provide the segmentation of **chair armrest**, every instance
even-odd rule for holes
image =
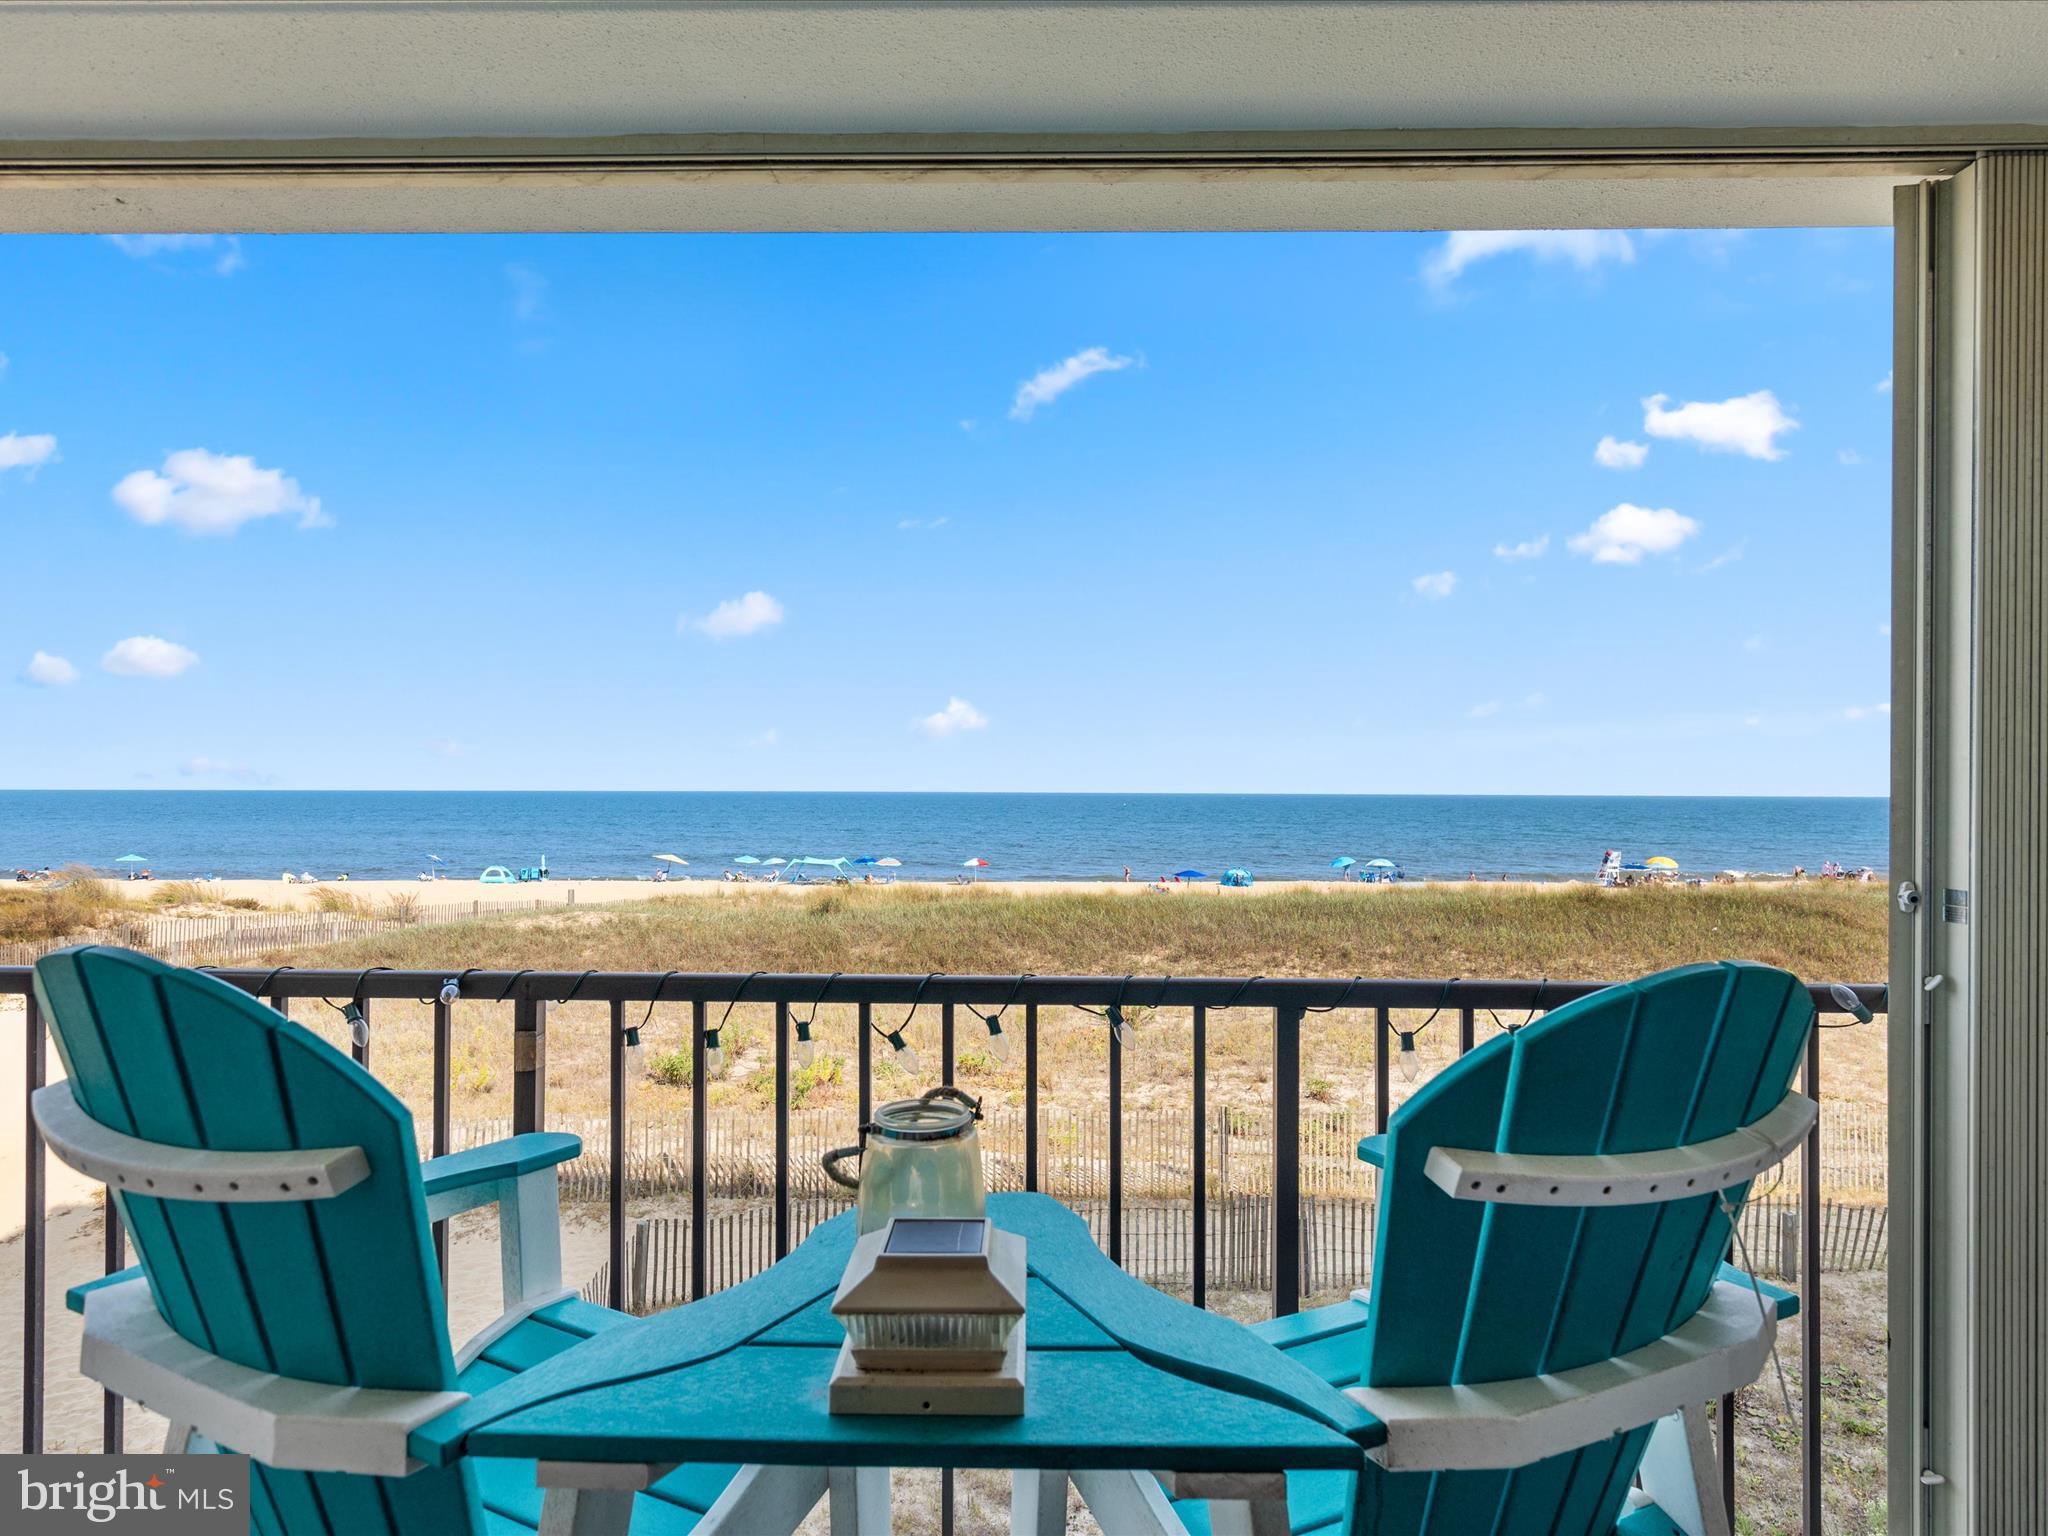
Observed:
[[[1371,1166],[1384,1170],[1386,1153],[1387,1137],[1385,1133],[1360,1138],[1357,1147],[1357,1155],[1359,1160]]]
[[[428,1220],[437,1222],[485,1204],[496,1204],[505,1315],[458,1353],[458,1369],[491,1338],[537,1306],[559,1299],[562,1294],[559,1204],[557,1165],[581,1154],[581,1139],[567,1133],[529,1133],[428,1161],[420,1167]]]
[[[94,1291],[143,1277],[143,1271],[139,1265],[131,1265],[123,1270],[70,1287],[64,1294],[68,1311],[83,1315],[87,1297]]]
[[[1757,1278],[1729,1264],[1723,1263],[1716,1274],[1717,1281],[1731,1284],[1748,1293],[1753,1284],[1766,1300],[1775,1303],[1776,1315],[1780,1321],[1796,1316],[1800,1308],[1799,1298],[1794,1292]]]
[[[519,1135],[482,1146],[428,1160],[420,1164],[423,1189],[429,1200],[454,1191],[516,1177],[579,1157],[582,1150],[581,1138],[571,1134],[538,1132]]]

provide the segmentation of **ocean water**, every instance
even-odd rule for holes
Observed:
[[[122,854],[142,854],[157,877],[276,877],[283,869],[364,878],[410,878],[439,855],[450,878],[473,879],[485,866],[547,864],[563,878],[651,874],[657,852],[687,858],[690,876],[715,878],[735,855],[900,858],[899,879],[952,879],[967,858],[988,859],[987,879],[1084,879],[1198,870],[1212,877],[1235,865],[1263,878],[1331,877],[1334,857],[1393,858],[1411,878],[1590,878],[1609,846],[1631,861],[1666,854],[1690,872],[1815,870],[1824,860],[1886,868],[1888,803],[1882,798],[1621,797],[633,792],[137,791],[0,791],[0,870],[77,863],[112,871]]]

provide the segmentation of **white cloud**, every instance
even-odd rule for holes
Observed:
[[[1777,436],[1797,428],[1798,422],[1786,415],[1772,390],[1762,390],[1719,402],[1687,402],[1674,409],[1666,409],[1667,395],[1659,394],[1644,398],[1644,430],[1653,437],[1693,441],[1709,451],[1738,452],[1756,459],[1775,461],[1786,456],[1776,442]]]
[[[44,687],[66,686],[76,681],[79,674],[76,667],[63,657],[37,650],[32,656],[23,674],[27,682]]]
[[[1503,707],[1502,701],[1495,699],[1474,704],[1468,711],[1468,717],[1475,720],[1489,718],[1499,713]]]
[[[112,498],[138,521],[151,526],[174,524],[193,534],[230,534],[247,522],[271,516],[297,514],[300,529],[328,526],[319,498],[306,495],[296,480],[280,470],[259,467],[250,456],[216,454],[201,447],[170,452],[161,472],[137,469],[113,486]]]
[[[1843,711],[1844,718],[1850,721],[1861,721],[1866,719],[1888,717],[1891,712],[1891,705],[1887,703],[1867,706],[1848,706]]]
[[[0,436],[0,471],[16,468],[34,469],[52,460],[56,456],[57,439],[51,434],[20,434],[9,432]]]
[[[708,614],[698,619],[681,621],[678,628],[694,628],[714,639],[723,640],[749,636],[781,623],[785,615],[782,604],[763,591],[755,590],[720,603]]]
[[[189,758],[179,766],[180,776],[195,778],[224,778],[245,781],[253,780],[258,776],[247,764],[200,755]]]
[[[1445,288],[1473,263],[1520,251],[1543,263],[1565,261],[1582,270],[1591,270],[1604,261],[1633,262],[1635,247],[1627,232],[1610,230],[1497,230],[1451,232],[1424,264],[1424,276],[1434,287]]]
[[[514,317],[522,323],[529,323],[544,317],[548,284],[544,275],[529,267],[516,263],[505,267],[504,272],[512,293],[511,301]]]
[[[1696,568],[1698,574],[1706,574],[1714,572],[1743,559],[1746,552],[1746,541],[1740,541],[1729,549],[1708,560]]]
[[[116,234],[105,237],[124,254],[137,260],[190,251],[219,252],[213,263],[214,272],[223,277],[232,275],[245,265],[238,236],[182,233],[178,234]]]
[[[1497,543],[1493,549],[1494,556],[1506,560],[1515,561],[1539,558],[1546,552],[1550,542],[1550,536],[1546,533],[1535,538],[1513,544]]]
[[[896,526],[899,531],[934,530],[946,526],[950,520],[946,515],[930,519],[908,518],[899,519]]]
[[[952,696],[944,708],[914,721],[914,729],[928,737],[940,739],[962,732],[985,729],[988,723],[987,716],[963,698]]]
[[[1893,386],[1894,370],[1888,370],[1886,375],[1874,386],[1876,392],[1887,394],[1893,393]]]
[[[1863,464],[1865,461],[1862,455],[1854,449],[1845,448],[1837,451],[1838,462],[1845,466],[1854,466]]]
[[[1603,435],[1596,446],[1593,457],[1599,465],[1612,469],[1631,469],[1640,467],[1646,460],[1649,452],[1648,445],[1631,441],[1620,440],[1610,435]]]
[[[123,676],[158,678],[175,677],[198,662],[198,655],[185,647],[159,637],[143,635],[123,639],[105,654],[101,664],[108,672]]]
[[[1526,695],[1521,702],[1520,707],[1526,710],[1532,710],[1545,707],[1548,702],[1547,696],[1539,691]]]
[[[1448,598],[1455,589],[1458,579],[1454,571],[1445,571],[1423,574],[1412,579],[1411,586],[1418,595],[1433,600]]]
[[[1009,414],[1012,420],[1029,421],[1040,406],[1048,405],[1095,373],[1120,371],[1132,366],[1135,361],[1132,357],[1112,354],[1103,346],[1088,348],[1040,371],[1019,385]]]
[[[1650,509],[1623,502],[1600,516],[1586,531],[1567,541],[1572,552],[1589,555],[1595,563],[1638,564],[1646,554],[1667,554],[1700,531],[1700,523],[1671,509]]]

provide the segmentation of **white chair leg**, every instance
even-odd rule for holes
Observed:
[[[893,1536],[893,1519],[889,1469],[885,1467],[835,1468],[827,1472],[831,1536]]]
[[[827,1493],[828,1481],[824,1468],[747,1465],[740,1470],[695,1528],[699,1536],[790,1536]]]
[[[539,1536],[627,1536],[635,1493],[627,1489],[601,1489],[550,1487],[545,1490]]]
[[[1018,1469],[1012,1472],[1011,1536],[1064,1536],[1066,1524],[1068,1474],[1063,1470],[1047,1471]]]
[[[1707,1424],[1706,1407],[1694,1404],[1659,1421],[1653,1428],[1638,1475],[1644,1492],[1686,1536],[1732,1536],[1728,1513],[1722,1506],[1713,1438]],[[1733,1426],[1723,1426],[1722,1433],[1731,1432]]]
[[[1103,1531],[1118,1536],[1188,1536],[1187,1529],[1176,1513],[1158,1479],[1151,1472],[1075,1470],[1070,1477]]]

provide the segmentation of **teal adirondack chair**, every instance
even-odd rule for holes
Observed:
[[[170,1451],[231,1448],[253,1455],[251,1529],[272,1536],[520,1536],[542,1525],[533,1462],[467,1460],[424,1471],[406,1455],[407,1434],[449,1408],[629,1317],[582,1302],[561,1286],[556,1165],[579,1154],[577,1137],[534,1133],[420,1164],[408,1110],[348,1057],[225,982],[121,949],[66,949],[37,962],[34,988],[69,1078],[38,1091],[33,1108],[54,1154],[109,1186],[141,1265],[70,1293],[85,1318],[84,1374],[171,1419]],[[505,1314],[454,1353],[428,1223],[492,1202],[499,1206]],[[738,1469],[697,1465],[678,1469],[633,1500],[634,1536],[681,1536],[697,1523]]]
[[[1815,1018],[1808,992],[1791,974],[1758,965],[1730,962],[1676,969],[1591,995],[1473,1051],[1419,1090],[1359,1152],[1384,1171],[1371,1295],[1259,1325],[1253,1330],[1342,1388],[1390,1428],[1362,1474],[1291,1476],[1285,1507],[1183,1501],[1174,1507],[1190,1529],[1381,1536],[1727,1536],[1703,1405],[1762,1373],[1778,1319],[1796,1312],[1797,1300],[1722,1263],[1751,1179],[1786,1156],[1813,1127],[1815,1106],[1788,1088]]]

